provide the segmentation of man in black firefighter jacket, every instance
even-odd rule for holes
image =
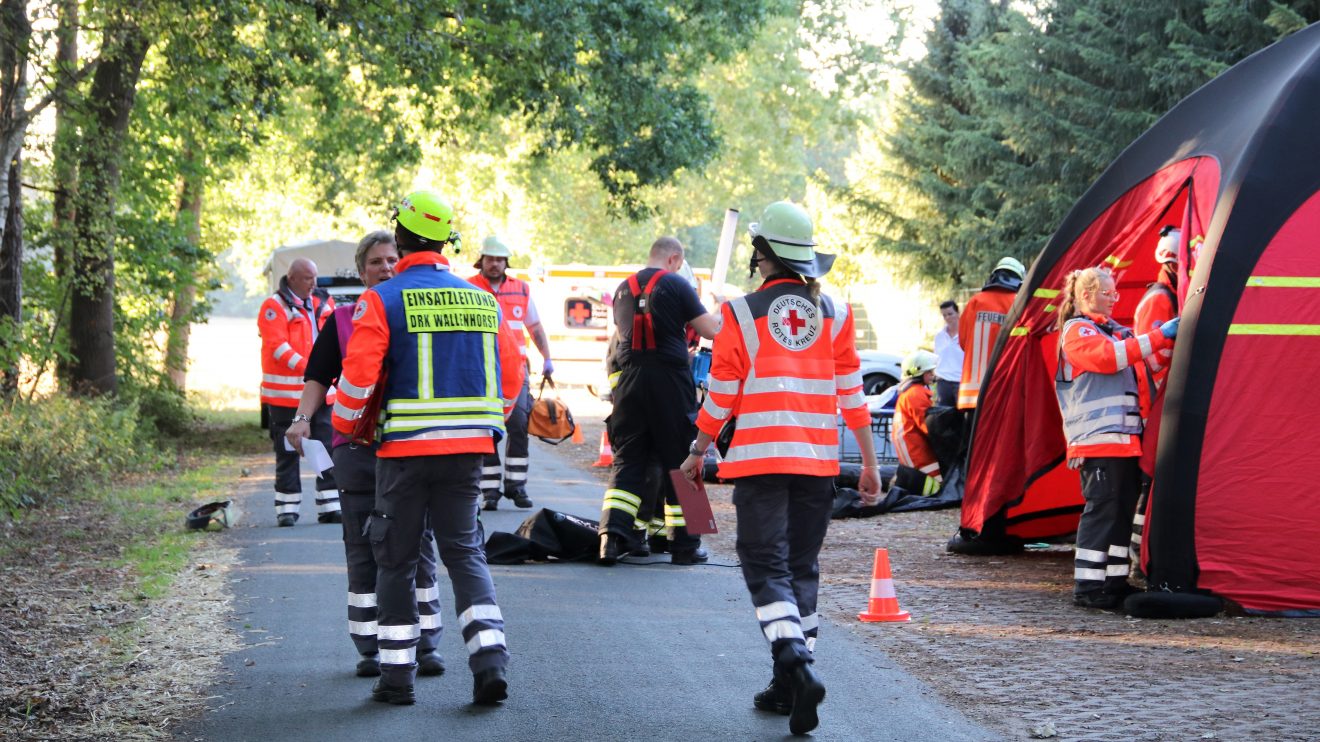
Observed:
[[[713,338],[720,325],[719,317],[706,311],[691,285],[676,272],[684,261],[684,246],[674,237],[659,237],[651,247],[647,267],[623,282],[615,292],[613,308],[618,338],[615,353],[621,376],[613,391],[613,411],[607,424],[614,455],[612,478],[604,497],[601,521],[599,563],[610,566],[648,536],[645,527],[659,505],[646,493],[662,493],[672,564],[695,564],[708,559],[699,537],[688,534],[677,500],[667,475],[659,488],[646,486],[647,468],[657,462],[667,472],[681,465],[695,431],[696,395],[690,368],[685,326],[690,324],[703,338]]]

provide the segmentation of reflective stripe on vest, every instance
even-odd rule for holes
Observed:
[[[654,289],[658,282],[668,271],[660,269],[649,280],[644,290],[642,290],[636,273],[628,277],[627,281],[634,300],[634,311],[631,341],[631,350],[636,351],[656,351],[655,333],[650,304],[650,299]]]
[[[1114,374],[1089,373],[1075,374],[1072,365],[1062,356],[1062,339],[1071,325],[1082,321],[1108,337],[1114,338],[1116,334],[1085,317],[1078,317],[1068,321],[1060,335],[1059,366],[1055,380],[1056,392],[1063,417],[1064,432],[1069,446],[1084,445],[1095,442],[1094,437],[1109,434],[1139,434],[1143,431],[1135,372],[1130,366]],[[1119,340],[1131,335],[1121,327],[1116,335]]]

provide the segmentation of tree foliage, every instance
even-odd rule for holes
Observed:
[[[1118,0],[1056,0],[1028,6],[985,0],[942,0],[939,17],[927,38],[928,55],[909,67],[910,85],[897,103],[884,158],[870,173],[881,190],[862,183],[852,192],[857,215],[870,221],[880,248],[907,257],[915,274],[951,286],[977,286],[997,258],[1011,254],[1029,262],[1073,204],[1124,147],[1181,99],[1241,58],[1320,17],[1320,9],[1310,2],[1233,2],[1229,0],[1179,0],[1167,3],[1131,3]]]
[[[34,260],[47,260],[70,297],[68,313],[58,306],[36,314],[68,329],[53,351],[67,360],[67,381],[92,391],[113,392],[119,374],[160,370],[161,349],[151,353],[157,331],[171,332],[167,365],[178,363],[178,330],[205,310],[192,297],[209,286],[209,258],[229,245],[206,242],[236,220],[208,218],[208,204],[223,204],[226,182],[244,178],[254,152],[283,150],[295,156],[269,163],[277,172],[260,174],[274,193],[292,176],[313,184],[314,205],[335,216],[396,195],[427,147],[452,163],[460,159],[459,144],[513,119],[538,156],[569,149],[586,154],[612,210],[637,216],[648,210],[642,196],[686,169],[702,169],[718,151],[709,101],[694,82],[706,65],[730,57],[771,15],[792,10],[783,0],[740,2],[629,0],[540,1],[502,0],[472,5],[406,0],[392,4],[302,2],[298,0],[225,0],[182,8],[177,3],[52,0],[28,4],[28,12],[65,19],[91,50],[89,79],[55,72],[61,67],[49,46],[31,45],[49,86],[72,121],[67,142],[33,180],[68,199],[67,207],[45,211],[55,223],[32,230],[54,240],[33,250]],[[6,337],[28,333],[9,325]]]

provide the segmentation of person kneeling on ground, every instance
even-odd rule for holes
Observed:
[[[930,442],[926,419],[927,412],[933,405],[932,385],[938,358],[928,351],[915,351],[903,361],[904,379],[899,386],[891,433],[891,437],[900,465],[895,476],[895,486],[914,494],[933,495],[938,494],[943,482],[939,463]]]

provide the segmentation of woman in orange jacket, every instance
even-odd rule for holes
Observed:
[[[1059,360],[1055,383],[1063,419],[1069,468],[1080,470],[1085,507],[1078,526],[1076,540],[1074,604],[1085,607],[1107,609],[1117,607],[1132,590],[1128,583],[1131,526],[1140,488],[1138,461],[1143,427],[1138,384],[1150,384],[1144,359],[1172,345],[1178,323],[1176,318],[1139,337],[1110,318],[1119,296],[1112,276],[1101,267],[1073,271],[1065,281],[1059,313]]]
[[[914,352],[904,359],[903,368],[904,380],[900,383],[890,436],[900,465],[894,483],[913,494],[936,495],[942,486],[942,476],[938,460],[929,441],[929,433],[926,422],[926,413],[933,405],[932,385],[935,383],[936,355],[925,350]]]

